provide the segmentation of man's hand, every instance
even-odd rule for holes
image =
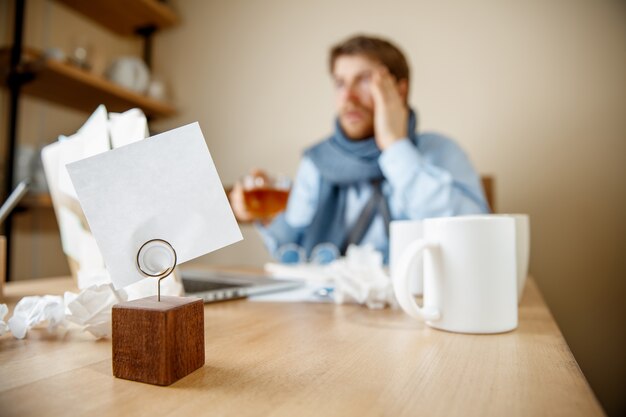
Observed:
[[[245,203],[244,192],[243,186],[241,182],[237,181],[230,192],[229,195],[230,204],[234,214],[238,221],[247,222],[253,221],[254,219],[253,215],[249,212]]]
[[[244,222],[259,221],[264,224],[269,223],[269,219],[263,219],[256,216],[247,205],[244,193],[246,188],[261,187],[269,183],[269,176],[263,171],[259,169],[254,169],[241,180],[236,182],[233,187],[228,196],[230,201],[231,207],[238,221]]]
[[[374,123],[375,139],[378,147],[383,151],[397,141],[408,136],[407,128],[408,116],[408,110],[402,97],[401,97],[397,83],[389,73],[386,67],[381,67],[372,75],[371,86],[371,92],[374,102]]]

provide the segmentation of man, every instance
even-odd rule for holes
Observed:
[[[407,103],[409,88],[409,71],[406,59],[397,47],[384,39],[356,35],[332,48],[330,55],[330,70],[335,84],[336,106],[338,114],[334,135],[305,151],[285,210],[266,225],[259,223],[259,229],[270,252],[275,255],[283,248],[299,245],[309,258],[320,244],[329,243],[343,254],[349,244],[371,244],[387,257],[389,221],[399,219],[416,219],[488,212],[488,207],[477,175],[463,151],[451,140],[435,133],[416,134],[417,116]],[[237,185],[230,196],[235,214],[240,220],[252,220],[243,200],[241,185]]]

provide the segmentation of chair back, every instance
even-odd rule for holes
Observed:
[[[495,178],[490,175],[481,175],[481,181],[482,185],[491,213],[496,213],[495,198]]]

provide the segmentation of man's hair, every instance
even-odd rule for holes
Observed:
[[[379,38],[362,35],[356,35],[336,45],[331,49],[329,62],[330,66],[330,71],[332,74],[336,60],[341,56],[346,55],[361,55],[378,62],[385,66],[389,71],[398,81],[404,79],[409,80],[409,69],[407,61],[400,49],[387,40]]]

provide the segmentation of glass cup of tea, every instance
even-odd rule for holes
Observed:
[[[243,190],[243,197],[246,209],[254,219],[263,220],[269,220],[279,213],[285,210],[291,186],[291,181],[287,176],[280,175],[272,177],[264,173],[256,173],[247,175],[242,178],[241,182]]]

